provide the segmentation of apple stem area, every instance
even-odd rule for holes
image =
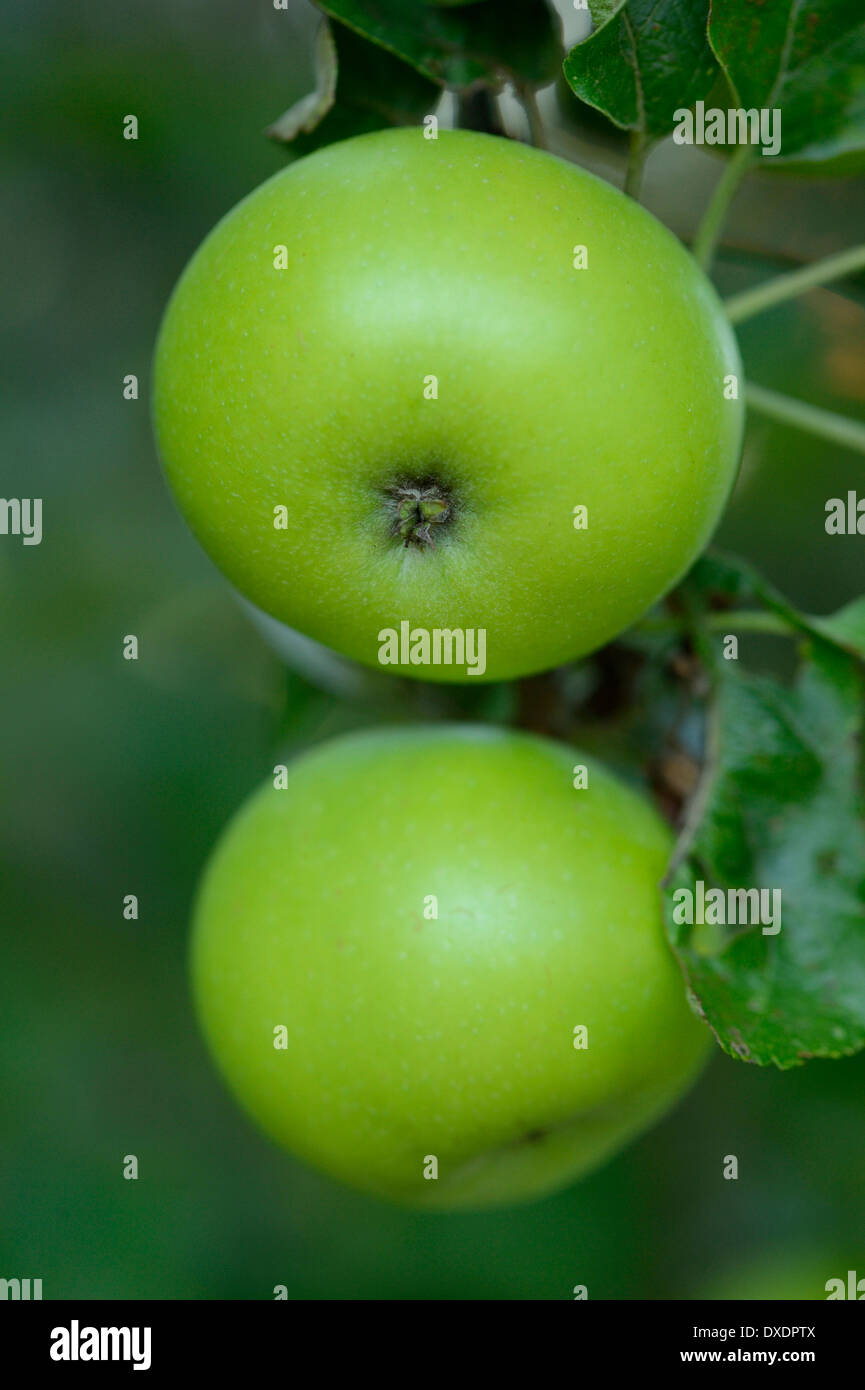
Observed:
[[[418,483],[397,483],[386,491],[386,502],[390,520],[390,534],[400,539],[405,548],[413,546],[421,550],[433,548],[435,544],[435,534],[448,526],[453,514],[453,501],[448,489],[438,481],[423,480]]]

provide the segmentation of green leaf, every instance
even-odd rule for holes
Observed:
[[[856,74],[852,74],[848,119],[836,134],[810,144],[794,155],[785,157],[783,153],[774,158],[767,158],[768,172],[775,171],[782,175],[817,178],[854,176],[865,171],[865,66]]]
[[[589,0],[595,29],[591,36],[571,50],[565,61],[564,72],[574,91],[584,101],[605,113],[616,125],[657,138],[668,134],[675,125],[675,110],[689,107],[709,92],[717,75],[717,66],[706,35],[709,0],[691,0],[687,5],[678,0]]]
[[[738,557],[728,555],[713,549],[700,558],[688,578],[706,595],[711,595],[715,602],[723,599],[723,608],[732,603],[758,605],[775,613],[793,629],[799,629],[804,636],[816,637],[827,641],[865,662],[865,595],[853,600],[832,615],[820,616],[806,614],[798,610],[752,567]],[[736,615],[734,610],[730,615],[730,629],[735,631]]]
[[[294,105],[269,128],[267,133],[273,138],[290,142],[292,153],[299,157],[330,143],[394,125],[415,125],[438,104],[440,89],[435,83],[401,60],[340,24],[331,24],[324,19],[317,41],[317,83],[315,92]]]
[[[865,153],[865,19],[861,0],[771,0],[757,6],[750,0],[712,0],[709,39],[733,89],[737,104],[747,109],[778,109],[781,113],[781,154],[765,158],[768,168],[795,157],[795,163],[831,161],[840,173],[854,172]]]
[[[669,937],[695,999],[725,1051],[748,1061],[787,1068],[812,1057],[837,1057],[865,1047],[865,808],[862,785],[862,727],[865,708],[865,669],[852,651],[862,644],[865,600],[858,600],[828,620],[803,616],[746,564],[712,554],[699,562],[680,591],[695,628],[694,637],[712,681],[706,754],[701,781],[689,807],[663,896]],[[706,622],[719,605],[742,600],[763,605],[802,633],[801,661],[792,688],[742,671],[737,660],[724,660]],[[726,905],[731,890],[767,890],[762,919],[737,914],[732,925],[676,920],[687,899],[673,896],[687,890],[696,902],[700,884],[704,895],[719,889]],[[774,907],[780,907],[780,930],[765,932]],[[735,633],[737,613],[730,611],[729,630]]]
[[[739,674],[734,661],[721,677],[713,712],[714,752],[702,791],[702,817],[663,893],[670,939],[694,997],[725,1051],[747,1061],[787,1068],[812,1057],[838,1057],[865,1046],[865,840],[862,793],[858,769],[863,697],[862,672],[851,658],[828,645],[817,645],[791,691],[767,679]],[[756,888],[780,892],[780,931],[765,935],[762,925],[706,927],[675,924],[673,894],[682,888],[696,894],[701,880],[705,891]]]
[[[843,607],[834,614],[826,618],[813,618],[810,623],[822,635],[865,661],[865,596],[862,596]]]
[[[522,86],[538,87],[553,81],[559,70],[562,55],[558,21],[544,0],[507,0],[445,9],[401,0],[323,0],[320,7],[328,14],[412,65],[428,78],[446,87],[463,88],[480,81],[495,87],[510,79]]]

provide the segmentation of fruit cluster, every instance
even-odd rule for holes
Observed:
[[[687,571],[714,529],[736,476],[742,426],[736,343],[712,287],[674,237],[637,204],[580,169],[506,140],[463,132],[402,129],[333,144],[281,172],[237,206],[208,237],[184,273],[167,311],[157,350],[154,418],[167,477],[195,534],[232,582],[266,613],[362,664],[380,666],[382,633],[410,630],[412,641],[387,671],[430,680],[513,679],[590,653],[634,622]],[[705,1057],[709,1031],[694,1017],[663,933],[659,889],[670,851],[670,832],[644,799],[571,749],[523,733],[450,724],[357,734],[304,754],[243,807],[214,853],[198,900],[193,945],[194,994],[210,1046],[237,1097],[275,1139],[338,1178],[380,1195],[438,1209],[537,1197],[589,1169],[672,1104]],[[484,633],[484,669],[465,661],[466,634]]]

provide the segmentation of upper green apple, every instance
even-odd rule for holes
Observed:
[[[735,479],[743,403],[725,397],[725,378],[741,373],[734,339],[711,285],[672,234],[632,200],[580,169],[508,139],[442,130],[434,141],[415,128],[376,133],[328,147],[276,174],[229,213],[192,258],[166,312],[155,363],[155,421],[166,472],[190,524],[216,562],[251,601],[291,626],[365,663],[377,666],[387,630],[484,630],[486,661],[473,664],[482,679],[508,678],[546,668],[596,648],[632,623],[681,576],[707,542]],[[384,668],[430,679],[469,679],[468,661],[455,665],[400,664]]]
[[[197,905],[193,942],[193,987],[207,1039],[235,1094],[272,1137],[346,1183],[405,1202],[437,1208],[478,1207],[540,1196],[593,1167],[667,1108],[695,1075],[711,1036],[686,1004],[682,978],[664,938],[658,887],[672,842],[670,832],[644,800],[593,764],[587,789],[574,789],[575,750],[530,736],[480,727],[441,726],[364,733],[337,739],[295,760],[281,789],[268,783],[234,819],[210,862]]]

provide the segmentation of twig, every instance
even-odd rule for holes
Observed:
[[[715,188],[696,235],[692,248],[694,256],[700,266],[707,272],[711,267],[714,254],[727,213],[734,196],[753,159],[753,151],[750,145],[742,145],[729,159],[724,171]]]
[[[865,243],[811,264],[793,272],[778,277],[727,299],[724,305],[731,323],[742,322],[768,309],[798,296],[812,289],[824,286],[865,267]]]
[[[805,431],[833,443],[839,444],[853,451],[865,454],[865,424],[753,384],[749,382],[746,386],[746,398],[749,406],[769,418]]]

